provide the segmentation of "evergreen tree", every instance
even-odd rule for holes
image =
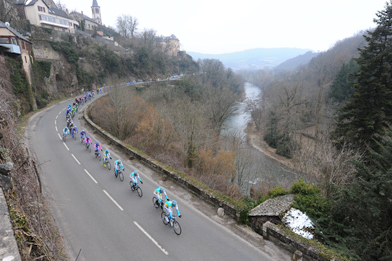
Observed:
[[[380,149],[380,153],[370,150],[370,156],[372,160],[372,165],[362,162],[354,162],[357,170],[357,177],[351,186],[341,190],[336,196],[335,203],[331,209],[331,215],[329,219],[319,220],[317,224],[321,226],[320,230],[323,232],[319,234],[328,243],[338,248],[346,251],[353,259],[364,260],[392,260],[392,149],[392,129],[388,129],[386,136],[382,138],[379,144]]]
[[[344,103],[349,100],[353,92],[353,88],[352,86],[355,80],[355,75],[359,70],[359,66],[353,58],[349,63],[344,63],[339,71],[336,76],[331,86],[331,89],[329,93],[329,97],[335,102],[340,103],[338,104]]]
[[[370,148],[377,150],[377,133],[381,136],[384,134],[384,129],[388,123],[391,123],[392,117],[392,79],[391,75],[392,69],[392,1],[387,3],[384,10],[377,13],[377,18],[373,20],[378,24],[374,31],[368,31],[368,35],[364,35],[367,45],[362,49],[360,49],[360,57],[355,61],[360,65],[360,70],[355,79],[356,81],[353,86],[354,92],[349,102],[341,110],[342,114],[338,117],[337,127],[332,136],[335,140],[337,145],[339,146],[346,142],[353,148],[361,149],[366,151]]]

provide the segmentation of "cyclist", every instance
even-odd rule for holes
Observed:
[[[78,130],[76,126],[73,126],[71,130],[72,136],[72,138],[74,138],[74,134],[75,136],[77,132],[78,134]]]
[[[69,117],[67,120],[67,126],[69,129],[70,124],[72,121],[71,117],[70,119]]]
[[[133,186],[134,188],[137,183],[137,179],[138,180],[143,184],[142,180],[140,178],[140,176],[139,176],[137,171],[135,171],[131,173],[129,177],[130,177],[130,178],[133,183],[132,187]]]
[[[87,134],[85,130],[83,130],[80,132],[81,140],[82,142],[85,138]]]
[[[173,225],[173,220],[172,222],[173,217],[172,212],[172,208],[175,207],[179,218],[183,217],[182,216],[179,211],[177,202],[174,200],[172,201],[166,201],[166,203],[164,205],[164,209],[166,213],[166,218],[165,216],[166,222],[169,222],[169,217],[170,219],[170,223],[172,227]]]
[[[97,156],[99,152],[99,148],[102,152],[102,148],[99,142],[96,142],[94,145],[95,153],[96,157]]]
[[[121,161],[122,160],[116,160],[115,163],[115,175],[117,178],[117,171],[121,168],[122,170],[126,170],[125,169]]]
[[[63,130],[63,136],[67,136],[69,133],[69,129],[66,125]]]
[[[162,199],[162,192],[165,196],[167,201],[169,201],[169,200],[166,193],[164,188],[162,187],[158,187],[158,188],[154,190],[154,196],[156,197],[162,207],[163,202]]]
[[[107,149],[103,152],[104,162],[108,161],[109,157],[111,160],[112,158],[108,149]]]
[[[92,141],[90,137],[86,135],[86,136],[85,140],[86,144],[87,149],[91,144]]]

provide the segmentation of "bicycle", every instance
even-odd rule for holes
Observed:
[[[75,141],[76,139],[76,132],[72,133],[72,137]]]
[[[103,164],[105,168],[106,166],[110,171],[111,169],[111,164],[109,160],[109,159],[104,158],[103,160]]]
[[[83,137],[81,137],[80,142],[82,145],[85,141],[85,138]]]
[[[67,142],[66,141],[67,134],[63,133],[63,142]]]
[[[159,201],[156,197],[153,197],[152,200],[153,204],[155,208],[159,208],[160,207],[163,211],[163,205],[164,205],[163,201]]]
[[[130,187],[132,191],[135,191],[136,190],[139,196],[140,197],[144,196],[143,195],[141,187],[137,184],[139,183],[136,183],[134,186],[133,183],[134,182],[130,181]]]
[[[90,154],[91,152],[91,148],[90,143],[86,143],[86,149]]]
[[[120,168],[117,172],[117,176],[115,173],[116,178],[119,177],[120,181],[123,182],[124,178],[124,176]]]
[[[180,235],[182,231],[181,227],[178,221],[176,221],[175,217],[177,216],[173,215],[173,218],[171,220],[167,221],[165,217],[168,216],[165,211],[162,211],[161,216],[161,218],[164,224],[167,225],[170,223],[171,223],[174,231],[177,235]]]
[[[100,150],[96,151],[95,152],[95,157],[99,159],[100,162],[102,159],[102,157],[99,151]]]

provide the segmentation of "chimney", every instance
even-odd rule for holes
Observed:
[[[69,12],[67,8],[66,10],[66,14],[69,15]]]

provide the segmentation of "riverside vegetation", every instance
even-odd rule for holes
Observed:
[[[392,107],[391,57],[392,47],[390,39],[392,35],[391,23],[392,11],[392,2],[388,1],[384,10],[377,12],[375,20],[376,28],[338,42],[334,47],[312,59],[308,65],[298,67],[295,71],[283,73],[265,70],[257,72],[242,72],[243,76],[263,88],[263,97],[249,104],[253,119],[260,134],[269,145],[276,148],[276,153],[286,157],[288,165],[311,176],[317,180],[321,192],[302,198],[301,204],[296,197],[297,207],[309,215],[315,226],[315,235],[318,240],[338,250],[347,258],[354,260],[392,260],[392,197],[391,155],[392,151]]]

